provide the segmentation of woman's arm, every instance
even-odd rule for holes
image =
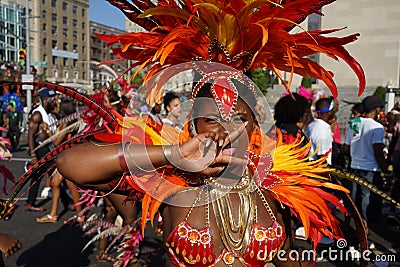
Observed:
[[[124,172],[121,166],[118,154],[119,144],[97,143],[85,143],[69,149],[59,155],[57,161],[57,167],[60,172],[65,178],[73,181],[81,185],[85,186],[96,184],[106,183]],[[131,159],[139,161],[148,158],[155,167],[166,165],[167,163],[166,159],[165,159],[162,146],[154,146],[130,145],[129,148]]]
[[[219,173],[225,167],[220,165],[235,164],[247,165],[247,160],[243,158],[237,158],[229,154],[224,153],[218,144],[223,144],[227,136],[221,137],[217,136],[214,132],[208,132],[200,134],[184,143],[179,145],[163,146],[159,146],[124,143],[119,144],[97,143],[85,143],[69,149],[59,155],[57,161],[57,168],[64,177],[77,183],[84,186],[106,183],[124,172],[128,171],[127,166],[132,174],[140,174],[153,171],[157,168],[168,165],[172,165],[182,170],[190,172],[196,172],[207,175]],[[245,128],[241,126],[231,134],[231,138],[241,134]]]

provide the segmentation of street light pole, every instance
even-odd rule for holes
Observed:
[[[30,75],[30,19],[29,4],[29,0],[26,0],[26,54],[25,58],[26,66],[26,74],[29,75]],[[27,92],[27,110],[28,114],[29,114],[32,104],[32,90],[28,89]]]

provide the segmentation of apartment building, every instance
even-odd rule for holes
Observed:
[[[89,17],[89,0],[29,0],[30,4],[31,14],[36,18],[31,18],[31,64],[36,66],[38,73],[43,74],[45,79],[49,81],[71,86],[89,86],[90,66],[90,56]]]
[[[105,42],[101,40],[96,37],[95,33],[104,34],[109,34],[120,35],[126,33],[124,31],[95,22],[90,21],[90,44],[91,66],[91,79],[93,82],[94,89],[95,88],[107,86],[107,84],[117,78],[119,74],[128,68],[128,61],[126,60],[117,61],[110,64],[100,66],[96,65],[101,62],[105,62],[116,59],[115,55],[112,52],[112,47],[108,47]]]

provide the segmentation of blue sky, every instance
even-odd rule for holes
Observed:
[[[108,3],[106,0],[89,0],[89,11],[90,21],[98,22],[102,24],[120,29],[125,30],[125,17],[123,13],[117,8]]]

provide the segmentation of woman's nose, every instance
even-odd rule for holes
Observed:
[[[234,123],[230,122],[220,122],[218,125],[218,133],[220,134],[225,133],[227,132],[228,134],[234,131],[235,130],[235,126]]]

